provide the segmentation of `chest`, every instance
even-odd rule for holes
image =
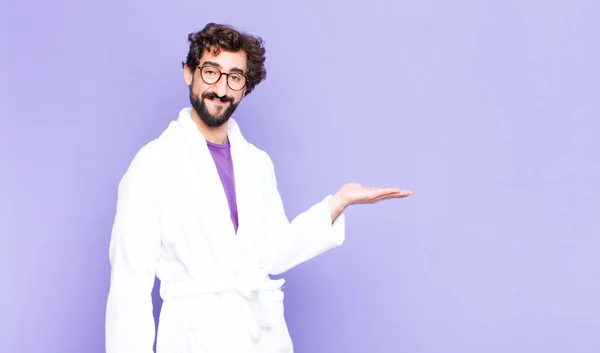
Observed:
[[[165,160],[157,178],[157,185],[162,218],[168,223],[186,227],[186,231],[199,231],[193,228],[203,228],[214,233],[232,233],[236,236],[231,217],[231,207],[234,202],[237,215],[237,237],[249,236],[260,231],[261,224],[265,218],[267,210],[266,204],[267,187],[264,176],[264,169],[250,159],[234,158],[213,158],[208,152],[206,158],[202,159],[200,164],[197,160],[188,158],[184,155],[174,156]]]

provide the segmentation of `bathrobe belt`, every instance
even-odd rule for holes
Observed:
[[[161,296],[163,300],[167,301],[213,294],[239,293],[241,295],[234,295],[247,323],[252,338],[256,340],[260,335],[262,328],[273,327],[274,322],[278,319],[277,314],[263,305],[272,303],[276,304],[283,301],[283,293],[280,289],[285,281],[282,279],[274,280],[262,278],[256,280],[219,278],[215,280],[202,280],[183,282],[169,282],[161,283]],[[263,296],[259,295],[262,291],[265,295]]]

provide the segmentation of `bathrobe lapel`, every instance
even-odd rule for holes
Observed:
[[[191,118],[189,107],[181,112],[178,121],[179,126],[184,145],[190,156],[194,178],[197,182],[193,189],[192,201],[199,208],[198,220],[207,232],[203,232],[208,239],[212,251],[224,272],[234,276],[246,271],[250,264],[248,256],[253,253],[251,248],[255,235],[252,229],[257,217],[253,201],[260,197],[256,174],[252,167],[251,155],[248,150],[248,143],[242,135],[236,122],[231,118],[228,124],[228,137],[230,141],[237,203],[239,225],[237,235],[230,217],[230,213],[226,195],[213,159],[207,146],[205,139]]]

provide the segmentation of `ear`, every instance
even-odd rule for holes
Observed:
[[[190,67],[186,64],[184,66],[184,79],[187,85],[190,86],[191,86],[193,79],[193,73]]]

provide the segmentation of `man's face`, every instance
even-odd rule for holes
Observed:
[[[185,66],[184,74],[186,82],[190,87],[190,101],[195,111],[203,122],[210,127],[217,127],[222,125],[228,121],[240,102],[246,91],[246,87],[240,90],[234,90],[227,84],[227,75],[222,75],[215,83],[209,84],[203,80],[200,67],[211,67],[210,74],[214,75],[219,72],[226,73],[236,73],[247,74],[247,60],[245,52],[241,51],[236,53],[221,50],[217,56],[205,50],[199,62],[199,67],[195,69],[193,73],[189,67]],[[236,78],[231,78],[229,82],[233,82]]]

